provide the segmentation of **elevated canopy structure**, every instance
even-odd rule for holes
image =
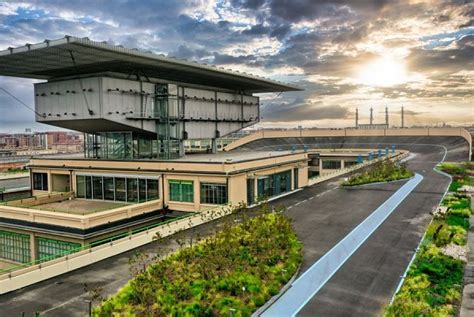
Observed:
[[[301,90],[298,87],[281,82],[257,76],[224,69],[211,65],[201,64],[141,51],[89,40],[88,38],[67,37],[56,40],[46,40],[42,43],[34,44],[27,44],[21,47],[8,49],[0,52],[0,75],[5,76],[50,80],[56,78],[103,72],[115,72],[163,79],[163,80],[223,88],[251,93],[278,92]]]
[[[186,139],[215,139],[256,123],[260,120],[259,99],[254,93],[277,92],[301,90],[295,86],[253,75],[141,51],[75,37],[68,36],[57,40],[46,40],[42,43],[32,44],[0,51],[0,75],[27,78],[42,79],[48,81],[35,84],[35,99],[36,121],[86,133],[86,156],[96,158],[130,159],[141,158],[174,158],[184,155],[182,141]]]

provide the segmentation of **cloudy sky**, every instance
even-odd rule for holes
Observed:
[[[67,34],[155,52],[247,72],[293,83],[305,89],[301,92],[262,95],[262,126],[296,126],[341,127],[353,125],[355,108],[359,108],[361,122],[368,121],[369,108],[374,106],[375,122],[382,122],[384,107],[388,107],[391,114],[391,124],[400,125],[400,107],[404,106],[408,125],[442,124],[465,125],[474,123],[474,5],[472,1],[360,0],[258,0],[158,1],[128,0],[114,1],[90,0],[71,1],[53,0],[33,1],[28,2],[4,1],[0,3],[0,49],[60,38]],[[43,131],[51,128],[35,123],[31,112],[0,91],[0,131],[22,131],[26,126]],[[0,77],[0,86],[10,91],[29,105],[33,105],[32,80]]]

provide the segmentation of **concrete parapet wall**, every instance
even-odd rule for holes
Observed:
[[[260,139],[271,138],[313,137],[357,137],[390,136],[458,136],[464,138],[469,145],[469,156],[472,156],[472,138],[470,133],[464,128],[390,128],[388,129],[312,129],[290,130],[261,130],[237,140],[228,145],[224,149],[224,151],[230,151],[244,145]]]
[[[6,205],[11,206],[34,206],[51,203],[55,202],[59,202],[67,199],[73,196],[73,192],[68,192],[66,193],[58,193],[46,194],[28,198],[17,200],[7,202]]]
[[[162,208],[161,200],[155,200],[108,210],[87,215],[79,215],[62,212],[55,212],[24,208],[12,206],[0,206],[0,217],[37,223],[51,224],[68,227],[82,229],[82,230],[120,220],[129,218],[157,210]]]

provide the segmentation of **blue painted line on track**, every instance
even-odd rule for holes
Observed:
[[[266,317],[295,316],[327,282],[351,256],[371,235],[409,194],[413,191],[418,184],[423,180],[423,176],[419,174],[414,174],[416,175],[399,189],[387,200],[381,205],[322,257],[297,279],[287,291],[271,306],[260,316]]]

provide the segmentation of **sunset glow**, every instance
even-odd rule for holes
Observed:
[[[383,57],[362,66],[359,70],[357,76],[358,82],[365,85],[377,87],[377,86],[384,87],[389,87],[405,83],[409,81],[406,71],[405,66],[402,62],[391,57]]]

